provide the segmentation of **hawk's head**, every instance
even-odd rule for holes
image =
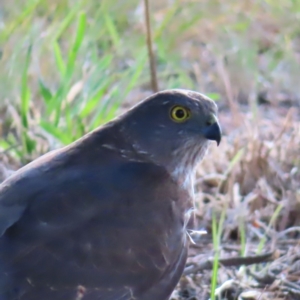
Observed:
[[[136,105],[123,116],[120,121],[121,129],[136,152],[152,161],[165,167],[172,173],[177,176],[185,175],[193,170],[195,166],[203,157],[206,151],[209,140],[215,140],[219,145],[221,138],[221,131],[217,116],[217,106],[212,100],[202,94],[186,90],[167,90],[155,94]]]

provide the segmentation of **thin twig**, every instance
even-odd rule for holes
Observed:
[[[157,92],[158,90],[158,85],[156,71],[156,66],[155,59],[153,51],[152,42],[151,26],[150,19],[150,13],[149,2],[148,0],[144,0],[145,10],[144,8],[145,13],[146,33],[146,38],[148,51],[149,61],[151,76],[151,85],[153,92]]]
[[[277,238],[286,238],[286,235],[290,233],[300,233],[300,226],[293,226],[295,227],[291,227],[285,230],[280,232],[277,234]]]
[[[272,260],[273,258],[274,252],[269,252],[262,255],[251,256],[243,257],[233,257],[221,259],[219,259],[219,264],[220,264],[226,267],[231,267],[235,266],[248,265],[256,264]],[[204,270],[211,270],[213,266],[213,262],[214,258],[210,258],[204,260],[198,264],[196,265],[187,267],[184,272],[184,275],[192,274],[193,273]]]

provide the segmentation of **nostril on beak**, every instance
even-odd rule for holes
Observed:
[[[214,122],[210,120],[206,122],[207,127],[208,126],[211,126]]]

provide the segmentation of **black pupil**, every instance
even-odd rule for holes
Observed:
[[[179,119],[181,119],[185,117],[185,113],[183,109],[178,109],[176,112],[176,117]]]

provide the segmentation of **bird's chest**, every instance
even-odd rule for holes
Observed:
[[[184,228],[189,228],[193,225],[192,218],[192,213],[194,209],[194,174],[193,170],[187,170],[173,174],[175,181],[177,182],[179,199],[178,205],[179,213],[184,220]]]

